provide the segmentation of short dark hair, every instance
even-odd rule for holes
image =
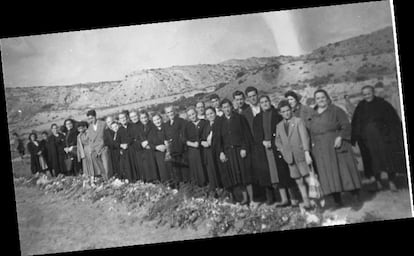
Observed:
[[[117,121],[112,121],[110,125],[112,126],[114,124],[120,125],[119,124]]]
[[[86,116],[91,116],[96,117],[96,111],[92,109],[92,110],[87,111]]]
[[[48,132],[46,131],[44,131],[40,134],[49,136]]]
[[[217,99],[220,100],[220,97],[216,94],[211,94],[209,98],[209,100]]]
[[[223,105],[224,104],[228,103],[232,108],[233,106],[232,101],[228,100],[230,99],[224,98],[226,99],[223,99],[220,103],[221,108]]]
[[[157,112],[156,112],[152,114],[152,118],[156,117],[154,116],[158,116],[162,119],[161,120],[163,119],[161,113]]]
[[[80,121],[77,126],[77,128],[82,127],[88,128],[88,123],[84,121]]]
[[[31,140],[31,136],[33,135],[35,137],[34,140],[37,140],[37,134],[33,132],[31,133],[30,133],[28,137],[29,141]]]
[[[234,91],[232,95],[234,100],[236,96],[243,96],[244,99],[245,97],[245,96],[243,92],[239,90],[236,90],[235,93]]]
[[[291,106],[287,100],[283,100],[279,102],[278,105],[278,110],[280,111],[282,107],[286,107],[286,106],[290,108],[291,110]]]
[[[150,118],[149,113],[145,110],[141,110],[138,112],[139,118],[141,115],[145,115],[149,118]]]
[[[257,88],[250,86],[248,86],[245,90],[245,92],[246,96],[248,93],[254,91],[257,95],[258,93],[258,92]]]
[[[287,91],[284,96],[286,97],[284,98],[288,98],[289,96],[294,98],[298,103],[299,101],[299,95],[293,91],[291,90],[289,91]]]
[[[209,109],[213,111],[215,112],[213,113],[216,113],[216,109],[214,107],[210,106],[208,106],[205,110],[206,113],[208,109],[209,111]]]
[[[57,126],[55,127],[58,128],[58,125],[55,123],[54,122],[51,126],[51,130],[53,127],[53,126]]]

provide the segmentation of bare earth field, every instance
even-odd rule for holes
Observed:
[[[65,198],[62,194],[46,194],[38,188],[18,185],[15,189],[20,244],[22,255],[41,254],[115,247],[203,238],[209,237],[208,228],[205,223],[201,223],[196,230],[189,228],[172,228],[168,225],[159,226],[153,221],[142,221],[143,211],[129,212],[126,206],[108,197],[93,203],[87,200],[83,201]],[[328,220],[322,225],[330,225],[404,218],[412,217],[409,192],[405,176],[400,176],[398,185],[402,188],[399,192],[382,191],[378,193],[367,192],[368,186],[364,187],[363,197],[364,201],[363,207],[355,210],[348,207],[336,210],[326,210],[323,215],[334,217],[333,222]],[[27,158],[25,162],[13,161],[15,176],[27,176]],[[345,203],[349,202],[350,198],[345,194],[344,199]],[[225,235],[232,235],[231,231]],[[264,205],[260,207],[269,207]]]

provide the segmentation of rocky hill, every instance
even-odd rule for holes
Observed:
[[[118,81],[50,87],[6,88],[6,101],[8,114],[9,130],[27,132],[32,129],[40,130],[47,129],[52,122],[63,122],[64,118],[71,117],[84,120],[84,114],[87,108],[96,108],[101,115],[112,114],[123,109],[153,107],[170,101],[185,105],[194,102],[194,98],[205,99],[212,91],[224,97],[230,97],[233,90],[243,90],[248,86],[255,86],[263,93],[269,94],[275,105],[286,90],[293,89],[304,95],[304,103],[312,102],[312,94],[315,89],[321,87],[328,88],[340,105],[343,93],[356,96],[351,98],[355,103],[358,99],[357,94],[362,86],[368,83],[373,84],[382,80],[389,96],[396,95],[397,87],[393,32],[391,26],[378,31],[323,46],[306,55],[298,57],[284,56],[228,60],[214,65],[173,66],[168,68],[141,70],[126,75],[123,80]]]

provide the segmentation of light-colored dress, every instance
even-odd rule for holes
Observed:
[[[92,161],[91,156],[91,151],[89,145],[89,141],[87,136],[85,131],[85,133],[79,134],[77,138],[77,151],[78,161],[82,161],[82,166],[83,174],[87,175],[88,176],[93,176],[95,175]]]

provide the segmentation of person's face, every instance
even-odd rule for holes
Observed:
[[[35,139],[35,135],[31,135],[30,138],[30,140],[34,141]]]
[[[165,112],[167,116],[170,120],[173,120],[175,116],[175,113],[172,107],[167,107],[165,110]]]
[[[318,92],[317,94],[316,92],[315,99],[316,105],[321,108],[323,108],[327,106],[328,104],[328,99],[324,93],[322,92]]]
[[[107,127],[111,127],[111,123],[113,122],[113,118],[111,117],[107,117],[105,121],[106,121]]]
[[[111,129],[115,132],[117,132],[119,128],[119,127],[118,123],[114,123],[111,125]]]
[[[215,98],[211,100],[212,106],[215,108],[219,108],[220,104],[220,102],[218,98]]]
[[[157,127],[161,127],[162,123],[162,120],[160,116],[156,115],[152,117],[154,118],[152,119],[155,126]]]
[[[149,122],[149,119],[147,115],[145,114],[141,114],[140,117],[140,122],[145,125],[146,124]]]
[[[71,130],[73,127],[73,123],[69,120],[67,120],[65,124],[66,128],[69,130]]]
[[[291,107],[294,108],[297,106],[297,102],[295,98],[291,96],[288,96],[287,99]]]
[[[86,129],[85,127],[81,126],[78,127],[78,132],[80,133],[84,133]]]
[[[227,116],[230,116],[231,114],[232,108],[230,104],[228,103],[226,103],[222,105],[222,109],[223,113]]]
[[[374,93],[373,93],[372,89],[368,88],[366,88],[362,90],[362,94],[365,101],[366,100],[368,102],[372,101],[374,97]]]
[[[261,108],[265,111],[270,109],[271,107],[270,101],[266,98],[264,97],[260,99],[260,104]]]
[[[279,110],[281,115],[285,120],[289,120],[292,116],[292,111],[290,107],[288,106],[284,106]]]
[[[89,124],[94,124],[96,121],[96,117],[95,117],[91,115],[90,115],[86,117],[88,118],[87,119]]]
[[[255,106],[258,104],[258,96],[256,92],[255,91],[251,91],[247,93],[247,98],[250,103]]]
[[[189,109],[191,110],[187,111],[187,116],[190,121],[195,122],[198,120],[196,111],[193,109]]]
[[[237,106],[241,107],[242,106],[245,104],[245,99],[243,95],[236,95],[234,98],[234,100]]]
[[[213,122],[215,120],[216,116],[215,110],[214,112],[212,109],[207,109],[206,112],[206,118],[211,122]]]
[[[117,117],[119,117],[119,121],[122,125],[126,125],[127,121],[126,115],[125,114],[121,114]]]
[[[51,130],[53,134],[57,134],[58,129],[59,128],[55,125],[51,127]]]
[[[139,118],[136,112],[131,112],[129,115],[130,119],[132,123],[137,123],[139,120]]]
[[[199,115],[204,115],[205,113],[205,107],[203,102],[198,102],[196,105],[196,110]]]
[[[48,138],[47,134],[42,134],[42,138],[43,140],[47,140],[47,136]]]

